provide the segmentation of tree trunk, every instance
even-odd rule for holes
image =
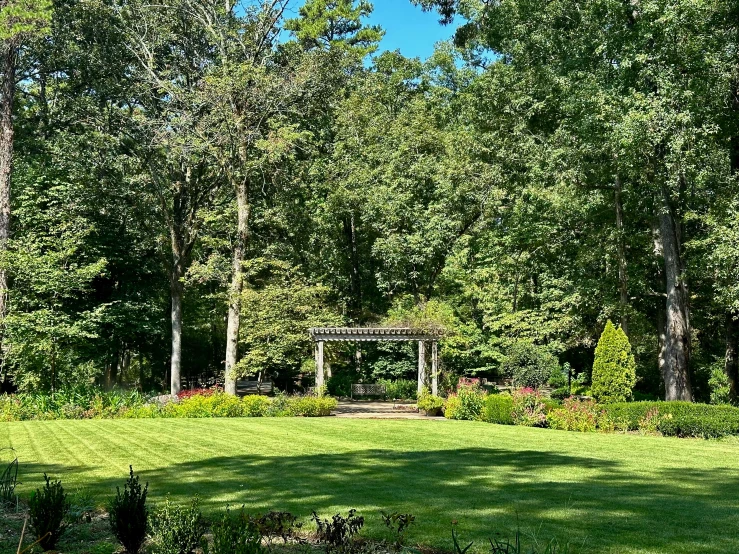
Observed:
[[[0,94],[0,253],[4,253],[7,248],[7,243],[10,233],[11,174],[14,142],[14,132],[12,116],[13,101],[15,93],[16,61],[16,47],[13,41],[3,41],[2,46],[2,57],[0,71],[2,75],[2,80]],[[4,321],[7,311],[7,292],[8,288],[7,275],[5,269],[0,269],[0,327],[4,327]]]
[[[236,395],[236,378],[232,371],[237,362],[238,350],[238,341],[240,322],[240,304],[243,285],[243,264],[248,235],[248,229],[250,209],[247,184],[246,180],[242,179],[236,183],[236,193],[238,212],[238,221],[236,242],[233,249],[232,272],[232,278],[229,293],[229,306],[227,324],[225,373],[225,393]]]
[[[621,315],[620,320],[622,330],[628,337],[628,282],[627,267],[625,251],[625,244],[623,214],[622,193],[622,185],[619,177],[617,174],[615,183],[614,194],[615,211],[616,215],[617,239],[618,273]]]
[[[739,379],[739,321],[737,321],[736,315],[728,311],[725,316],[725,357],[724,370],[729,382],[730,390],[730,396],[733,401],[737,398],[737,382]]]
[[[675,216],[671,206],[668,191],[662,188],[662,204],[659,216],[659,229],[663,252],[666,292],[664,362],[662,369],[666,400],[679,400],[692,401],[692,392],[689,371],[690,330],[685,277],[683,273],[680,252],[680,236]]]
[[[182,303],[184,288],[181,280],[184,275],[182,264],[178,263],[176,253],[175,255],[175,264],[172,270],[171,281],[171,350],[170,373],[170,393],[174,395],[180,392],[181,388],[182,333]]]

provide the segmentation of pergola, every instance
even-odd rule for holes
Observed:
[[[441,333],[422,329],[398,327],[364,327],[360,328],[344,327],[327,327],[323,328],[310,328],[309,333],[316,346],[315,350],[316,370],[316,388],[324,385],[324,343],[331,342],[403,341],[405,342],[414,341],[418,343],[418,389],[419,395],[427,381],[426,368],[425,346],[426,342],[431,342],[431,390],[434,395],[438,395],[438,343]]]

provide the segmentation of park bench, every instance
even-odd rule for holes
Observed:
[[[386,393],[386,389],[385,385],[379,384],[351,384],[351,400],[356,396],[373,396],[384,397]]]
[[[270,381],[259,381],[237,380],[236,383],[236,391],[238,396],[253,395],[271,395],[274,391],[274,384]]]

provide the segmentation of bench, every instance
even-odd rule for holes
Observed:
[[[259,381],[237,380],[236,383],[236,391],[237,395],[242,396],[255,394],[258,395],[271,395],[274,391],[274,384],[270,381]]]
[[[379,384],[351,384],[351,400],[356,396],[385,396],[386,392],[386,388],[385,385]]]

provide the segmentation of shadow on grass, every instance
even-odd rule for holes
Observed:
[[[463,540],[475,540],[481,550],[490,536],[512,536],[517,528],[546,540],[552,537],[583,546],[577,552],[739,552],[739,501],[736,494],[739,476],[734,469],[695,470],[655,470],[636,475],[616,462],[530,450],[514,452],[487,448],[453,450],[409,452],[367,450],[341,454],[317,454],[298,456],[224,456],[179,463],[140,473],[143,480],[149,481],[152,499],[158,501],[168,494],[177,502],[199,494],[205,511],[212,513],[228,505],[246,505],[250,511],[287,510],[306,518],[313,509],[325,516],[354,507],[368,517],[368,535],[381,535],[380,510],[415,513],[418,523],[409,533],[409,540],[450,549],[450,521],[458,519]],[[28,464],[23,470],[25,483],[39,480],[43,472],[62,477],[82,468]],[[127,477],[124,473],[118,478],[80,484],[99,499],[109,499]]]

